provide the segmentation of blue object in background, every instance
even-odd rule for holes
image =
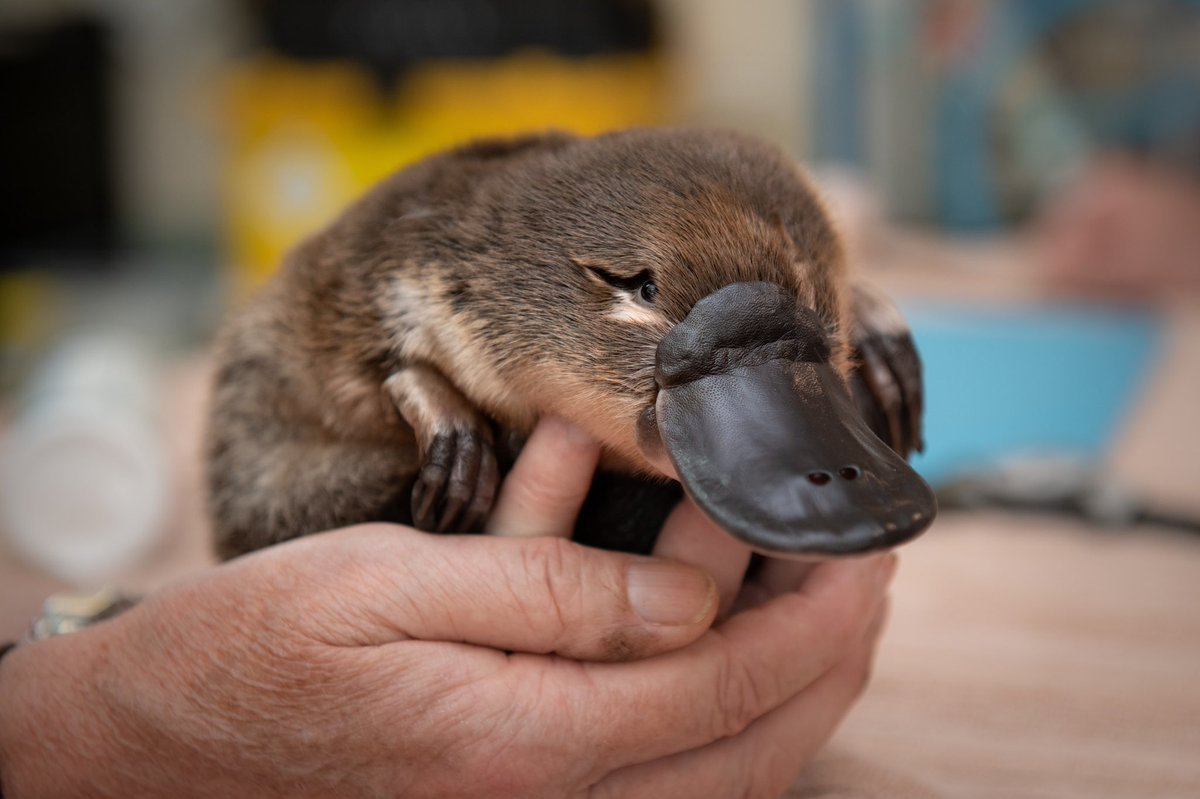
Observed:
[[[911,325],[925,365],[926,405],[926,453],[915,458],[914,466],[935,486],[963,473],[983,469],[1013,455],[1045,453],[1075,457],[1085,462],[1101,459],[1154,362],[1162,330],[1153,314],[1055,307],[1020,309],[970,309],[911,303],[902,307]]]
[[[1036,116],[1005,118],[1016,106],[1028,113],[1045,98],[1056,102],[1060,113],[1072,119],[1082,137],[1071,156],[1083,165],[1090,149],[1146,154],[1166,158],[1182,146],[1190,153],[1190,144],[1200,132],[1200,59],[1180,55],[1193,47],[1200,24],[1200,3],[1195,0],[1013,0],[988,7],[983,36],[970,57],[943,73],[934,111],[934,218],[944,227],[962,232],[993,230],[1015,221],[1003,207],[1022,198],[1006,196],[1015,171],[1026,181],[1036,178],[1037,167],[1061,143],[1043,130],[1026,131],[1024,139],[1043,153],[1004,152],[998,140],[1021,138],[1016,130]],[[1046,51],[1052,38],[1070,34],[1069,24],[1101,26],[1107,36],[1129,38],[1101,70],[1102,56],[1095,51],[1071,60],[1077,73],[1097,73],[1092,83],[1051,70]],[[1121,28],[1121,8],[1146,15],[1133,29]],[[1028,75],[1033,63],[1055,89],[1050,94]],[[1053,181],[1039,191],[1055,188]]]
[[[1000,230],[1032,217],[1045,200],[1078,174],[1094,154],[1111,151],[1142,155],[1193,170],[1200,127],[1200,61],[1195,54],[1200,31],[1200,0],[1014,0],[986,3],[943,3],[866,0],[813,0],[811,24],[811,91],[812,159],[861,168],[882,186],[892,216],[966,234]]]

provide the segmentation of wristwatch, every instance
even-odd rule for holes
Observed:
[[[113,617],[133,606],[137,602],[111,587],[106,587],[94,591],[86,592],[68,592],[53,594],[44,601],[41,615],[34,620],[24,640],[29,641],[43,640],[53,636],[75,632],[96,623]]]
[[[43,602],[42,613],[36,618],[20,643],[43,640],[52,636],[74,632],[98,622],[113,617],[136,604],[136,600],[126,596],[110,586],[90,592],[64,592],[51,595]],[[17,647],[19,642],[0,642],[0,659]]]
[[[0,642],[0,658],[4,657],[20,643],[43,640],[58,635],[74,632],[96,623],[115,616],[136,604],[136,600],[126,596],[112,588],[103,588],[92,592],[64,592],[51,595],[43,602],[42,613],[35,618],[27,632],[20,642]]]

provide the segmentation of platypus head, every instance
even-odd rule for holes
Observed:
[[[656,403],[641,416],[640,445],[647,454],[663,449],[688,494],[715,522],[762,553],[797,556],[851,554],[903,543],[928,527],[936,510],[930,489],[897,454],[868,429],[831,360],[831,345],[824,325],[812,310],[797,305],[792,293],[771,282],[738,282],[700,299],[685,319],[670,330],[656,348]]]
[[[848,392],[843,250],[822,206],[792,162],[770,146],[731,134],[648,130],[584,139],[563,139],[514,163],[503,180],[481,191],[473,224],[486,229],[487,275],[475,270],[459,289],[488,292],[488,303],[459,303],[476,327],[491,371],[479,374],[480,402],[499,418],[517,421],[526,408],[570,418],[604,442],[609,466],[675,478],[712,520],[759,552],[777,556],[814,557],[849,554],[896,545],[921,533],[931,522],[936,506],[930,489],[903,460],[867,428]],[[486,389],[502,382],[504,392]]]

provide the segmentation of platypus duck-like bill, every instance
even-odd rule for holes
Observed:
[[[893,547],[914,538],[930,526],[936,513],[936,500],[930,487],[906,462],[868,428],[830,359],[830,348],[818,317],[774,283],[757,282],[730,284],[699,301],[684,320],[669,331],[658,346],[656,360],[657,400],[639,424],[639,441],[648,456],[661,455],[662,446],[686,492],[718,525],[760,553],[777,557],[816,558],[854,554]]]

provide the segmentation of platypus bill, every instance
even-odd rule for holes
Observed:
[[[231,321],[223,340],[209,428],[209,484],[219,551],[227,557],[310,532],[364,521],[398,520],[429,530],[471,530],[482,524],[507,461],[504,442],[527,434],[541,414],[556,413],[583,427],[604,444],[603,470],[582,513],[577,538],[591,544],[647,552],[679,490],[672,477],[717,524],[761,554],[806,558],[845,555],[902,544],[928,528],[937,510],[932,491],[901,457],[920,445],[921,381],[919,360],[904,323],[886,297],[847,280],[841,246],[820,203],[798,170],[778,150],[740,135],[644,129],[588,139],[557,135],[478,143],[433,157],[396,174],[292,254],[264,291]]]

